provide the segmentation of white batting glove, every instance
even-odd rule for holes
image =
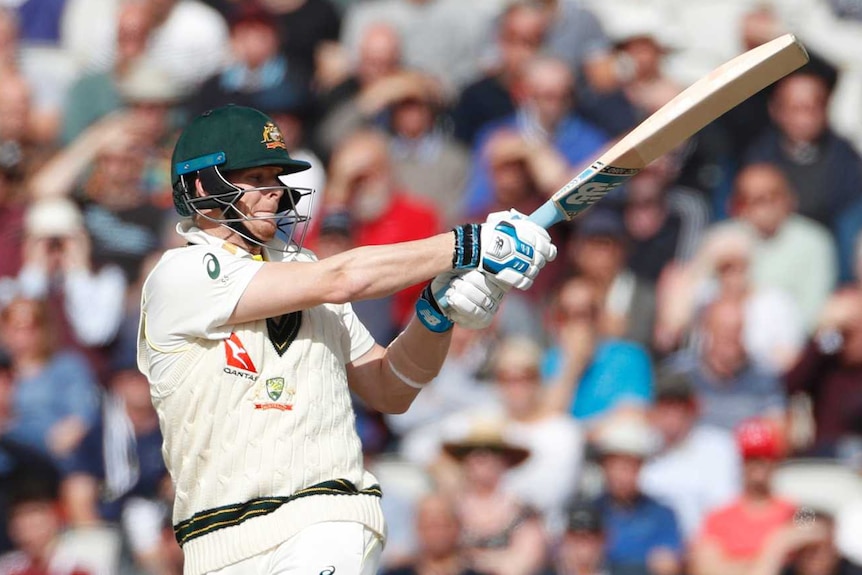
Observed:
[[[459,226],[453,230],[456,236],[455,253],[453,259],[453,267],[457,270],[477,269],[493,276],[496,283],[524,290],[530,287],[538,273],[548,261],[552,261],[556,257],[557,251],[545,229],[529,221],[525,215],[513,210],[506,212],[498,212],[490,214],[485,223]]]
[[[450,330],[454,322],[468,329],[484,329],[491,324],[502,299],[510,287],[497,283],[492,277],[475,270],[466,273],[450,272],[436,276],[422,293],[416,305],[417,316],[427,329],[438,333]]]
[[[475,270],[454,277],[449,281],[449,286],[445,294],[444,311],[449,318],[460,326],[470,329],[483,329],[488,327],[492,322],[495,315],[504,296],[510,287],[499,283],[492,277]]]

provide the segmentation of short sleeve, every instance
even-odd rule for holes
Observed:
[[[346,336],[349,340],[344,343],[344,349],[349,349],[349,362],[355,361],[370,351],[374,345],[375,342],[369,331],[354,312],[351,305],[348,303],[342,306],[342,316],[344,325],[346,328]]]
[[[265,263],[234,255],[214,246],[189,246],[167,252],[151,274],[144,287],[142,303],[147,339],[152,345],[168,349],[184,344],[190,337],[217,340],[228,337],[231,330],[227,323],[237,304],[251,280]]]

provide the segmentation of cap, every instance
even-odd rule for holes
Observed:
[[[509,466],[516,466],[523,462],[529,455],[529,450],[508,442],[504,439],[500,422],[481,419],[474,422],[468,434],[459,441],[443,442],[443,450],[454,458],[460,461],[467,457],[472,452],[478,450],[485,450],[497,453],[503,456]]]
[[[784,457],[784,445],[776,423],[763,419],[752,419],[744,422],[737,427],[735,434],[737,443],[741,456],[745,459],[751,459],[756,458],[777,460]]]
[[[659,447],[659,439],[657,433],[640,413],[618,413],[608,417],[600,424],[594,436],[593,443],[596,450],[600,456],[616,454],[625,455],[646,459],[653,455]]]
[[[176,186],[180,175],[215,166],[225,171],[271,165],[284,167],[284,175],[309,169],[311,165],[307,162],[290,158],[280,131],[271,118],[257,109],[242,106],[228,105],[205,112],[192,120],[179,137],[172,158],[172,185]]]
[[[603,531],[603,524],[601,516],[596,506],[587,501],[577,501],[568,508],[567,515],[566,531],[572,533],[582,532],[599,533]]]
[[[593,208],[585,213],[577,223],[576,233],[580,237],[604,237],[621,238],[625,237],[626,232],[622,218],[616,211],[606,208]]]
[[[70,199],[59,197],[38,200],[31,205],[26,212],[24,225],[26,233],[31,236],[43,238],[50,237],[63,237],[72,235],[80,231],[84,228],[82,216],[77,206]]]

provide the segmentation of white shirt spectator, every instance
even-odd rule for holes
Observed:
[[[230,43],[228,25],[218,11],[197,0],[179,0],[163,23],[151,32],[145,56],[162,69],[184,90],[189,90],[219,70],[227,61]],[[108,70],[116,57],[116,47],[118,2],[114,0],[70,0],[62,25],[62,43],[77,57],[85,71]]]
[[[582,430],[575,420],[567,415],[554,415],[530,422],[519,422],[505,417],[501,406],[486,406],[456,413],[436,423],[431,423],[408,434],[402,443],[401,454],[405,459],[421,465],[428,465],[439,455],[443,441],[455,441],[464,438],[478,419],[502,418],[504,422],[503,434],[506,440],[528,449],[531,453],[524,462],[506,472],[503,485],[506,489],[537,510],[544,516],[546,525],[552,532],[560,532],[563,525],[563,510],[573,497],[578,486],[584,453],[584,438]]]
[[[643,491],[671,507],[680,521],[684,537],[689,540],[695,535],[705,515],[718,506],[729,501],[740,492],[741,468],[739,455],[732,436],[729,432],[716,427],[701,425],[694,427],[683,441],[649,460],[642,469],[640,481]]]

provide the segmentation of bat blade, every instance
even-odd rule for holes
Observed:
[[[645,120],[560,189],[544,204],[529,216],[530,220],[546,228],[561,221],[572,219],[637,173],[648,164],[671,150],[712,121],[750,97],[808,62],[808,53],[793,34],[787,34],[744,53],[723,64],[687,88]]]

